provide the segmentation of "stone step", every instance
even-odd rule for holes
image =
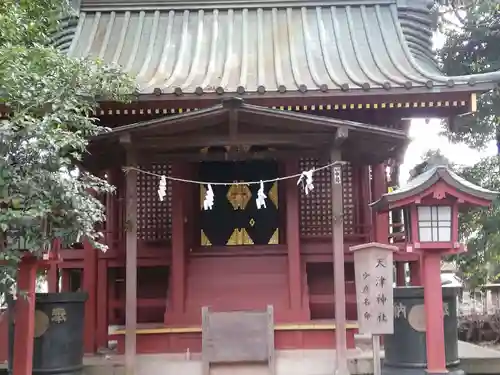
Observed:
[[[372,348],[372,339],[371,335],[363,334],[359,334],[359,333],[354,335],[355,342],[356,348],[358,348],[362,350],[371,350]]]

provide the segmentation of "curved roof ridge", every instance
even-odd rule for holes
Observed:
[[[390,209],[390,204],[422,193],[439,181],[442,180],[457,190],[475,197],[489,201],[496,199],[500,193],[482,187],[474,184],[461,177],[454,172],[447,166],[442,164],[433,166],[427,170],[413,178],[405,185],[399,189],[386,193],[378,200],[369,205],[377,211],[382,211]]]
[[[440,80],[451,83],[455,81],[472,85],[477,83],[500,82],[500,71],[476,74],[456,76],[448,76],[442,73],[438,67],[437,62],[432,60],[432,37],[434,29],[437,27],[437,18],[432,15],[435,10],[434,1],[420,0],[397,0],[397,16],[399,20],[399,25],[408,49],[411,53],[411,58],[415,60],[416,68],[433,80]],[[425,65],[418,64],[423,57],[427,60]],[[432,72],[427,69],[431,66],[436,66],[436,71]]]

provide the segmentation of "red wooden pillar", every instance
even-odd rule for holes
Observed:
[[[18,288],[17,299],[15,309],[15,326],[13,366],[13,374],[18,375],[32,375],[33,348],[35,325],[34,319],[35,315],[35,295],[36,277],[38,265],[36,257],[26,256],[21,261],[18,272]]]
[[[56,264],[52,264],[47,271],[47,276],[48,292],[51,293],[57,293],[59,289],[58,286],[59,286],[58,273],[58,268]]]
[[[409,263],[410,279],[410,285],[413,286],[421,286],[422,284],[421,269],[421,260],[417,260],[419,261],[414,261]],[[441,283],[440,281],[439,286]]]
[[[96,352],[96,325],[97,303],[97,266],[98,250],[93,247],[88,240],[83,241],[84,251],[83,287],[82,289],[88,293],[88,298],[85,305],[84,336],[84,352],[88,354],[92,354]]]
[[[97,273],[98,284],[96,302],[99,307],[96,311],[96,348],[106,348],[108,344],[109,308],[108,307],[109,302],[108,295],[108,263],[106,259],[97,259]],[[106,232],[104,237],[109,250],[115,251],[118,240],[119,233],[118,208],[117,202],[118,196],[118,191],[106,194]],[[118,168],[114,168],[107,171],[109,183],[118,189],[118,184],[120,183],[121,173]]]
[[[431,374],[444,374],[448,372],[446,368],[444,331],[443,300],[442,302],[441,273],[441,254],[438,252],[430,252],[423,254],[423,265],[424,299],[426,322],[426,338],[427,360],[427,372]]]
[[[370,176],[370,166],[362,166],[360,173],[360,180],[359,182],[361,191],[360,193],[360,197],[362,209],[361,212],[362,218],[361,222],[363,226],[362,233],[367,235],[367,242],[373,242],[373,225],[370,225],[372,221],[372,214],[370,206],[372,193],[371,191]]]
[[[108,344],[108,328],[109,324],[108,309],[108,263],[106,259],[98,259],[97,276],[99,286],[97,289],[97,306],[99,307],[96,311],[96,348],[107,348]]]
[[[289,290],[291,317],[298,321],[307,319],[307,316],[303,316],[302,311],[302,283],[300,251],[299,193],[295,180],[289,179],[285,181],[286,197],[286,239],[288,254],[288,270]],[[299,169],[297,160],[290,160],[285,163],[285,175],[294,175],[298,173]]]
[[[373,201],[378,200],[383,194],[387,193],[387,189],[386,174],[385,164],[384,163],[373,166],[372,170],[373,188]],[[388,243],[389,227],[389,218],[388,213],[377,213],[374,218],[375,230],[374,241],[381,243]]]
[[[405,286],[406,284],[405,264],[405,262],[395,262],[396,266],[396,285],[399,286]]]
[[[117,298],[117,294],[115,288],[116,283],[109,283],[109,281],[107,286],[108,292],[107,290],[108,303],[107,308],[108,312],[107,314],[108,324],[115,325],[117,324],[116,312],[111,303],[111,301],[115,301]],[[109,267],[110,273],[110,279],[112,280],[116,280],[117,276],[117,270],[118,269]],[[109,262],[108,265],[109,266]]]
[[[59,268],[57,264],[53,262],[47,271],[47,276],[48,292],[53,293],[57,293],[59,290]],[[52,252],[54,257],[57,258],[61,245],[61,240],[57,239],[53,241],[52,246],[51,252]]]
[[[193,248],[198,246],[200,242],[200,236],[195,234],[197,226],[196,219],[197,217],[199,220],[200,189],[199,185],[191,184],[184,184],[183,189],[183,197],[184,203],[183,207],[184,219],[184,235],[185,241],[184,245],[185,249],[184,254],[184,258],[187,259],[188,254]],[[191,179],[196,179],[197,166],[192,163],[186,163],[183,174],[184,178]]]
[[[61,292],[69,292],[70,290],[70,281],[69,270],[65,268],[58,268],[60,269],[61,277]]]
[[[106,234],[105,238],[107,246],[114,251],[117,243],[120,239],[120,208],[118,202],[120,194],[123,194],[123,187],[121,186],[122,178],[122,171],[118,168],[113,168],[108,171],[108,180],[111,185],[115,186],[116,189],[114,193],[107,194],[106,199]]]
[[[132,170],[127,173],[125,182],[126,200],[126,221],[127,225],[125,243],[126,256],[125,279],[125,356],[125,374],[131,375],[136,373],[137,335],[137,250],[137,227],[138,223],[137,216],[137,171]],[[127,151],[127,166],[137,166],[137,155],[132,143],[130,135],[121,137],[121,141]]]
[[[165,312],[164,319],[165,324],[177,322],[184,317],[185,306],[185,283],[186,275],[185,252],[186,243],[185,242],[185,206],[184,201],[185,191],[182,182],[172,181],[172,253],[171,286],[172,298],[170,301],[170,306],[167,305]],[[172,165],[172,175],[176,177],[184,176],[186,165],[178,162]]]

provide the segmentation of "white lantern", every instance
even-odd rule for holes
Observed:
[[[452,242],[452,206],[417,206],[417,218],[419,238],[420,242]]]

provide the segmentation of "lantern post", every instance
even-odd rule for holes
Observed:
[[[371,204],[374,211],[382,213],[395,209],[403,209],[406,213],[405,231],[406,251],[420,253],[423,261],[422,270],[424,293],[426,340],[427,368],[427,373],[440,374],[448,373],[446,365],[442,294],[441,281],[441,260],[443,255],[454,254],[466,251],[465,246],[459,242],[458,223],[459,212],[476,207],[488,207],[499,194],[477,186],[458,176],[447,167],[443,165],[429,167],[427,171],[413,178],[407,185],[398,190],[385,194],[377,201]]]

